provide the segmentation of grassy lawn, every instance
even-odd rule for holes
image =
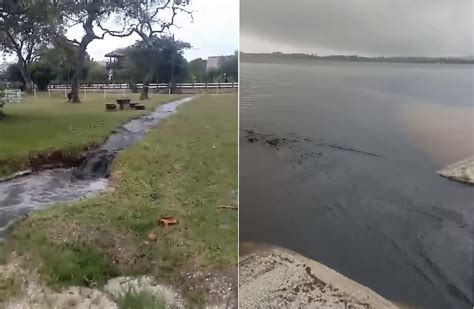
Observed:
[[[0,177],[25,168],[37,161],[41,161],[39,157],[44,157],[56,150],[69,154],[73,157],[86,148],[101,143],[108,134],[119,124],[130,118],[148,112],[131,110],[112,112],[106,112],[104,104],[108,102],[115,102],[115,98],[123,96],[119,94],[108,94],[106,99],[101,93],[88,93],[86,98],[81,98],[83,104],[67,104],[63,93],[53,93],[50,99],[47,93],[41,93],[35,98],[31,96],[26,96],[23,103],[16,103],[6,104],[3,110],[6,116],[0,119]],[[160,95],[153,95],[151,100],[145,102],[147,111],[162,103],[176,98],[176,96]],[[137,102],[139,94],[126,94]]]
[[[168,282],[177,284],[180,271],[192,265],[204,269],[217,269],[237,265],[237,211],[219,206],[237,206],[237,95],[205,95],[183,106],[178,113],[156,127],[139,143],[124,151],[114,160],[111,181],[113,189],[94,198],[85,200],[69,205],[60,205],[31,214],[28,218],[18,223],[4,245],[4,250],[27,256],[32,268],[37,268],[42,278],[52,286],[84,285],[91,286],[100,285],[113,276],[147,274]],[[157,220],[162,214],[178,217],[179,224],[166,227],[157,225]],[[152,242],[148,238],[150,232],[156,234],[157,240]]]

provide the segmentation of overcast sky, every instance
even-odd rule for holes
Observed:
[[[465,56],[474,55],[474,15],[473,0],[291,0],[241,0],[241,36],[240,49],[245,52],[271,52],[276,51],[314,53],[322,55],[333,54],[355,54],[373,56],[380,55],[384,56],[407,55],[424,56]]]

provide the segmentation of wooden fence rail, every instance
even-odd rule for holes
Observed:
[[[179,83],[175,86],[179,89],[229,89],[238,88],[238,83]],[[79,89],[94,90],[130,90],[130,84],[81,84]],[[67,90],[71,88],[70,85],[58,84],[53,84],[48,86],[48,89],[52,91],[57,90]],[[149,89],[169,89],[169,84],[165,83],[155,84],[149,84]],[[133,84],[138,89],[143,89],[143,84]]]

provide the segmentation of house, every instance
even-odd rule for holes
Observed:
[[[206,71],[214,70],[218,70],[222,65],[227,57],[225,56],[211,56],[210,58],[209,56],[207,60]]]

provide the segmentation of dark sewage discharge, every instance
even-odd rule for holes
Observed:
[[[164,104],[158,107],[151,113],[140,118],[134,119],[123,125],[107,138],[106,142],[98,149],[90,152],[80,166],[71,169],[61,168],[50,169],[0,182],[0,239],[4,237],[8,227],[18,218],[32,211],[50,206],[55,203],[72,201],[81,198],[88,197],[106,189],[107,185],[107,177],[110,171],[110,166],[117,153],[142,139],[149,130],[163,119],[175,113],[179,106],[193,99],[191,96]]]

